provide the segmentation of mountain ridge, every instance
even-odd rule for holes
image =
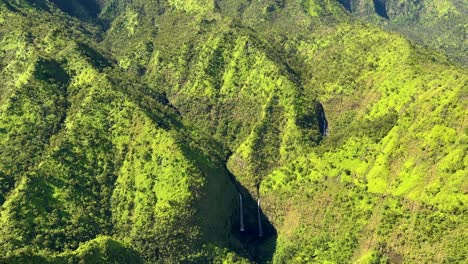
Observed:
[[[263,263],[356,262],[360,263],[395,262],[453,262],[466,260],[465,250],[453,247],[466,241],[466,122],[466,71],[439,53],[416,46],[402,36],[356,20],[348,15],[338,1],[207,1],[131,1],[102,1],[100,14],[64,13],[70,7],[56,6],[50,1],[33,2],[1,0],[0,5],[1,80],[3,84],[0,96],[0,222],[0,262],[19,263],[37,260],[41,262],[191,262]],[[239,231],[239,191],[244,198],[245,233]],[[257,211],[265,229],[264,237],[258,238]],[[323,113],[327,118],[328,134],[323,133]],[[72,1],[71,6],[86,6],[83,1]],[[257,209],[257,200],[261,197],[262,209]]]

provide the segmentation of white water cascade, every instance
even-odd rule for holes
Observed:
[[[243,199],[242,194],[239,193],[240,207],[240,231],[242,232],[244,231],[244,227],[243,210]]]
[[[261,220],[261,213],[260,202],[260,198],[258,198],[257,202],[258,206],[257,210],[258,222],[259,233],[259,237],[262,237],[263,236],[263,232]]]
[[[323,126],[322,131],[323,129],[323,134],[326,138],[328,135],[328,123],[325,117],[325,115],[323,111],[321,113],[321,117],[323,121]]]

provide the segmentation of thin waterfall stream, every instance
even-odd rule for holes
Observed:
[[[322,130],[323,130],[323,134],[325,137],[328,136],[328,124],[327,120],[325,116],[325,114],[322,110],[321,115],[321,117],[323,121],[323,125]]]
[[[258,198],[257,203],[257,213],[258,225],[258,229],[259,233],[258,236],[261,237],[263,236],[263,232],[261,218],[261,211],[260,202],[260,198]]]
[[[244,230],[244,224],[243,207],[243,198],[241,193],[239,192],[240,208],[240,231],[243,232],[244,232],[245,228]]]
[[[323,106],[319,101],[316,106],[316,113],[318,117],[318,120],[319,130],[322,135],[322,136],[327,137],[329,136],[329,129],[328,122],[326,117],[325,110]]]

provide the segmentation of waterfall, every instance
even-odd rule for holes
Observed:
[[[327,137],[329,134],[328,122],[326,118],[325,110],[322,104],[320,103],[317,104],[318,117],[319,121],[318,119],[320,133],[325,137]]]
[[[243,199],[241,194],[239,192],[240,208],[240,231],[242,232],[244,231],[244,227],[243,210]]]
[[[323,132],[324,136],[328,136],[328,123],[325,116],[324,112],[322,111],[321,115],[323,122]]]
[[[258,202],[258,206],[257,210],[258,209],[257,213],[258,219],[259,237],[261,237],[263,236],[263,234],[261,219],[261,213],[260,202],[260,198],[258,198],[257,204]]]

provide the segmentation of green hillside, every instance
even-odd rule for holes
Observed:
[[[405,20],[398,5],[384,0],[386,19],[379,10],[368,11],[363,3],[330,0],[282,1],[214,0],[54,1],[0,0],[0,263],[464,263],[468,258],[468,185],[467,70],[450,62],[458,54],[466,57],[464,41],[449,32],[435,42],[428,36],[406,34],[412,39],[446,51],[452,58],[414,44],[402,35],[384,31]],[[460,17],[443,19],[463,26],[463,4],[452,1]],[[376,25],[364,23],[351,16],[346,9],[368,16]],[[412,23],[409,33],[427,25]],[[447,7],[436,6],[441,13]],[[413,12],[407,7],[405,16]]]
[[[339,0],[348,11],[369,22],[374,23],[392,31],[399,32],[417,43],[430,48],[438,50],[447,54],[455,61],[464,65],[468,65],[468,48],[467,35],[468,19],[465,17],[468,12],[468,1],[464,0],[413,0],[409,1],[393,0]]]

